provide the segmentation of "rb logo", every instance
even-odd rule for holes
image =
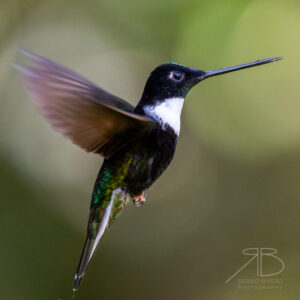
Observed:
[[[252,256],[241,268],[225,281],[225,285],[226,284],[230,281],[247,266],[253,261],[256,260],[257,266],[256,270],[257,276],[262,277],[273,276],[279,274],[283,271],[285,267],[285,263],[279,257],[275,255],[278,251],[276,249],[272,248],[247,248],[242,250],[243,255]],[[263,270],[263,265],[262,263],[265,256],[271,257],[276,260],[281,264],[281,267],[279,271],[272,273],[264,273]]]

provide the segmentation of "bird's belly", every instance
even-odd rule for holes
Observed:
[[[127,187],[126,188],[128,193],[133,197],[138,195],[148,188],[149,188],[153,181],[152,176],[152,167],[155,155],[155,154],[148,151],[144,151],[144,149],[140,149],[140,151],[134,152],[132,155],[132,161],[128,171],[128,174],[126,180]]]
[[[172,134],[163,132],[163,136],[160,136],[159,139],[145,139],[138,143],[132,153],[132,161],[128,171],[127,180],[127,191],[131,196],[135,196],[139,195],[144,191],[148,189],[159,177],[165,170],[168,166],[172,160],[176,149],[177,137]]]

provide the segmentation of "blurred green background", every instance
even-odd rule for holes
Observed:
[[[300,242],[299,238],[300,218],[300,70],[300,2],[293,0],[214,0],[210,1],[198,0],[150,0],[104,1],[98,0],[74,1],[0,0],[0,195],[1,199],[0,238],[0,299],[106,299],[300,299]],[[196,86],[187,97],[182,117],[182,129],[176,156],[170,167],[149,191],[146,205],[137,209],[130,203],[102,242],[79,291],[74,296],[71,289],[73,278],[84,241],[92,187],[102,160],[94,155],[85,153],[50,128],[33,106],[21,85],[10,63],[18,61],[17,47],[24,48],[45,56],[71,68],[108,90],[136,104],[141,94],[148,75],[156,65],[169,61],[174,61],[204,70],[228,66],[279,55],[284,57],[283,61],[210,79]],[[239,286],[240,279],[262,279],[256,276],[256,263],[252,262],[227,284],[224,282],[250,259],[240,252],[249,247],[266,247],[278,249],[278,255],[285,263],[285,270],[276,276],[266,277],[280,279],[280,285]],[[276,272],[280,266],[276,260],[265,257],[263,263],[264,273]]]

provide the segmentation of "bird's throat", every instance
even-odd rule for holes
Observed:
[[[143,108],[146,115],[155,119],[161,125],[163,130],[167,129],[166,128],[166,125],[169,125],[174,130],[177,135],[178,136],[180,132],[180,121],[181,113],[184,101],[184,98],[180,98],[174,97],[176,98],[169,98],[158,102],[154,105],[147,105]]]

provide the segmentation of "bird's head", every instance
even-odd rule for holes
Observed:
[[[232,67],[206,71],[199,70],[174,63],[167,63],[159,66],[152,71],[146,83],[142,97],[135,110],[140,113],[144,113],[160,122],[164,129],[166,124],[173,128],[176,133],[179,134],[180,122],[180,115],[185,97],[191,88],[201,81],[210,77],[242,69],[264,64],[279,60],[281,57],[274,57]]]
[[[167,63],[157,67],[157,68],[152,71],[148,79],[144,90],[143,97],[150,102],[160,101],[163,99],[165,99],[177,97],[184,98],[187,94],[190,89],[201,80],[201,77],[205,75],[205,72],[203,71],[191,68],[179,64],[173,63]]]

